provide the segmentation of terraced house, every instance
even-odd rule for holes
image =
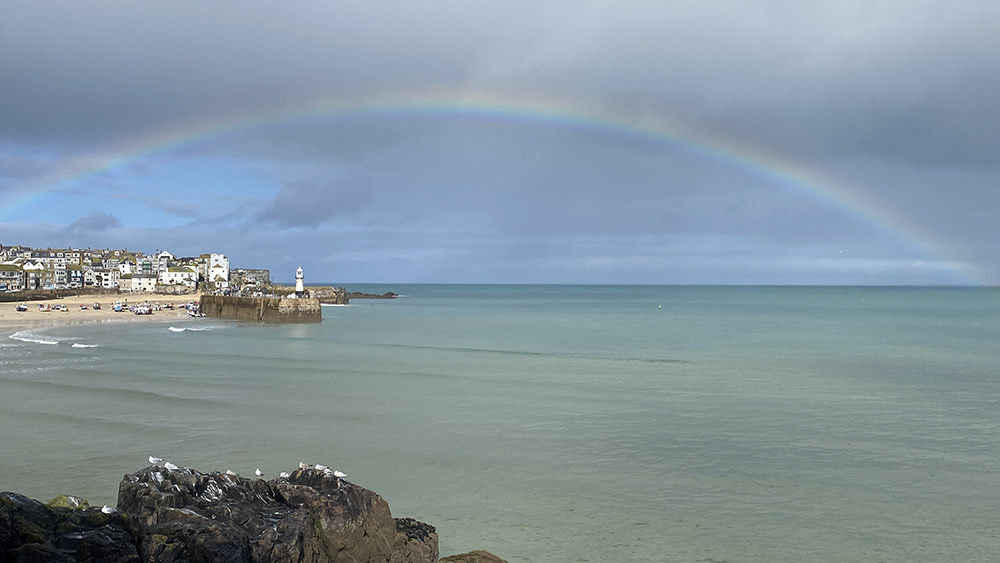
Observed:
[[[135,253],[127,250],[58,248],[34,249],[20,245],[8,246],[0,244],[0,291],[19,291],[23,289],[67,289],[97,287],[135,292],[175,292],[179,290],[196,289],[199,283],[205,283],[214,288],[226,288],[229,284],[229,259],[221,253],[202,254],[194,258],[177,258],[168,251],[158,251],[154,254]]]
[[[25,276],[22,268],[14,264],[0,264],[0,291],[19,291],[25,288]]]

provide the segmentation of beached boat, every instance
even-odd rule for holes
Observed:
[[[101,304],[98,302],[94,302],[92,308],[95,310],[100,310],[101,308]]]
[[[23,302],[16,305],[16,311],[20,312],[24,312],[28,310],[28,306],[24,303]]]

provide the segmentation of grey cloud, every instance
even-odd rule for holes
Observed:
[[[364,183],[356,182],[352,185],[346,182],[325,180],[327,181],[298,181],[286,183],[277,194],[274,199],[257,217],[261,221],[272,223],[284,227],[314,227],[337,217],[354,214],[367,206],[372,200],[371,193]]]
[[[360,99],[440,88],[478,87],[595,102],[616,111],[656,114],[741,140],[801,154],[870,154],[925,165],[929,163],[991,165],[1000,143],[993,133],[1000,125],[992,104],[1000,92],[1000,62],[991,54],[1000,50],[1000,39],[994,31],[1000,6],[983,1],[946,7],[929,1],[872,3],[857,1],[807,5],[774,0],[767,2],[676,3],[630,2],[625,4],[436,2],[432,7],[416,4],[297,4],[241,3],[238,11],[224,3],[177,2],[140,6],[127,1],[60,5],[61,17],[53,20],[40,4],[8,3],[0,13],[6,23],[0,37],[0,75],[5,83],[0,131],[21,141],[89,146],[169,127],[298,107],[316,99]]]
[[[0,190],[17,188],[23,182],[42,177],[49,172],[50,165],[44,161],[26,157],[11,152],[0,152]]]
[[[95,212],[84,216],[74,221],[65,228],[65,232],[70,233],[91,233],[105,231],[121,227],[122,225],[121,221],[113,215],[103,212]]]
[[[571,110],[580,103],[597,115],[694,132],[710,144],[717,138],[744,149],[748,159],[769,151],[857,187],[872,210],[889,210],[910,219],[939,254],[966,258],[998,280],[997,228],[994,219],[999,154],[1000,38],[995,32],[1000,4],[974,1],[952,6],[924,0],[817,3],[766,1],[578,3],[569,1],[482,3],[448,0],[432,3],[230,3],[187,0],[147,4],[121,0],[60,5],[58,18],[45,3],[7,2],[0,11],[0,190],[31,186],[134,200],[188,222],[182,228],[157,230],[117,225],[113,216],[85,216],[64,231],[86,245],[114,233],[158,246],[194,247],[207,237],[248,258],[272,239],[279,250],[290,241],[280,228],[299,226],[324,243],[352,236],[352,246],[371,246],[368,255],[318,254],[356,279],[445,280],[459,270],[475,280],[610,280],[619,272],[639,280],[658,263],[671,264],[674,279],[768,280],[771,274],[739,256],[760,257],[759,263],[811,280],[811,266],[834,279],[899,279],[906,267],[931,280],[937,274],[901,240],[821,198],[816,200],[748,169],[686,152],[684,148],[580,126],[442,112],[350,115],[289,120],[242,129],[177,148],[155,158],[186,164],[195,186],[216,159],[254,163],[253,180],[282,188],[269,199],[257,191],[231,201],[216,195],[198,210],[165,189],[160,167],[135,163],[73,183],[59,180],[93,168],[89,155],[116,156],[164,129],[205,130],[268,115],[287,115],[321,101],[407,100],[414,92],[482,90]],[[852,259],[827,268],[822,260],[841,247]]]

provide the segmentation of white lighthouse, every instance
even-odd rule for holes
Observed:
[[[304,275],[301,266],[297,268],[295,276],[295,295],[299,298],[303,297],[304,293]]]

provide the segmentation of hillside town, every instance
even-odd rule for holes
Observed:
[[[207,253],[189,257],[178,257],[165,250],[149,254],[120,249],[31,248],[26,246],[0,244],[0,292],[17,292],[29,290],[92,289],[118,290],[122,292],[139,293],[181,294],[199,291],[230,294],[253,294],[266,290],[270,285],[269,271],[260,269],[232,269],[228,258],[222,253]]]

